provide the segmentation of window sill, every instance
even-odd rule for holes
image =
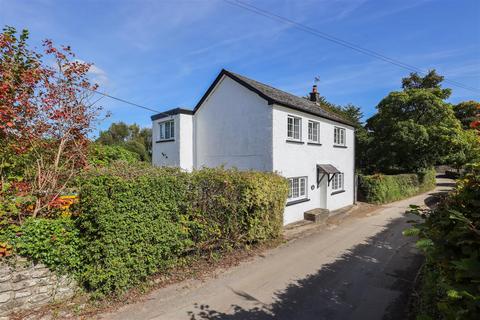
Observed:
[[[304,144],[305,142],[297,140],[291,140],[287,139],[286,142],[289,143],[300,144]]]
[[[343,145],[333,145],[334,148],[347,148],[347,146]]]
[[[320,146],[323,144],[316,142],[307,142],[308,145],[313,145]]]
[[[309,201],[311,200],[307,198],[303,198],[305,199],[301,199],[292,201],[286,203],[286,206],[289,206],[305,202]]]
[[[344,190],[337,190],[339,191],[335,191],[331,193],[331,195],[335,195],[338,194],[343,193],[346,191]]]
[[[156,141],[156,143],[171,142],[176,140],[174,139],[167,139],[165,140],[160,140]]]

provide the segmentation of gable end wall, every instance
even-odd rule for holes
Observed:
[[[201,107],[195,112],[194,119],[194,168],[223,166],[228,167],[235,167],[242,170],[250,169],[264,171],[271,171],[273,167],[272,152],[272,108],[265,99],[228,77],[224,76],[210,94],[203,102]]]

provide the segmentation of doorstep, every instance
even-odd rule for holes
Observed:
[[[312,222],[316,223],[325,224],[327,220],[330,215],[330,211],[328,209],[316,208],[304,212],[304,220],[312,221]]]
[[[334,225],[330,226],[332,223],[335,224],[341,223],[342,220],[347,217],[353,212],[362,207],[356,204],[354,205],[349,205],[345,207],[332,211],[325,209],[313,209],[305,212],[305,214],[310,213],[310,211],[314,211],[313,214],[315,214],[315,210],[321,211],[319,212],[321,217],[317,217],[317,222],[307,220],[303,220],[288,224],[289,225],[284,226],[284,230],[283,234],[285,239],[287,241],[305,236],[314,232],[325,229],[330,229],[335,227]],[[321,210],[325,210],[322,213]]]

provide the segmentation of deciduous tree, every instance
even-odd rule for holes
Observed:
[[[152,145],[152,133],[150,128],[141,128],[136,124],[129,125],[122,122],[112,123],[108,129],[104,131],[101,131],[97,142],[105,145],[120,146],[132,152],[137,153],[142,161],[151,161]]]
[[[462,125],[465,130],[471,129],[475,129],[480,131],[480,102],[471,100],[469,101],[465,101],[453,106],[455,115],[460,121]]]
[[[452,106],[444,100],[450,95],[451,90],[441,88],[442,77],[433,70],[423,77],[415,73],[402,80],[403,91],[392,92],[379,103],[377,107],[378,113],[367,121],[367,127],[372,133],[373,139],[372,148],[377,170],[386,171],[418,171],[439,163],[444,163],[452,160],[454,154],[471,146],[465,137],[461,124],[455,116]]]
[[[0,133],[2,150],[0,152],[2,166],[0,171],[2,187],[20,181],[28,185],[23,189],[34,198],[32,215],[37,216],[55,200],[65,189],[76,172],[86,165],[86,155],[89,141],[87,136],[91,132],[95,120],[100,110],[92,100],[93,92],[98,87],[89,81],[88,74],[91,64],[78,61],[70,48],[66,46],[57,49],[49,39],[43,42],[43,55],[29,48],[27,43],[28,32],[24,30],[18,37],[15,28],[7,27],[0,35]]]

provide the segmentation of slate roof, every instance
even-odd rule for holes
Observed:
[[[155,120],[179,113],[191,114],[195,113],[216,86],[224,75],[229,77],[268,101],[269,104],[275,104],[314,115],[331,120],[351,126],[353,126],[352,123],[337,115],[327,110],[322,106],[307,99],[286,92],[275,88],[257,81],[224,69],[222,70],[192,111],[186,109],[178,108],[166,111],[152,116],[150,119]]]
[[[271,104],[276,104],[324,118],[352,126],[353,124],[341,117],[333,113],[328,111],[320,105],[305,98],[300,97],[275,88],[257,81],[224,69],[223,69],[194,109],[194,113],[198,109],[216,85],[223,75],[229,76],[229,77],[253,91],[265,99]]]

